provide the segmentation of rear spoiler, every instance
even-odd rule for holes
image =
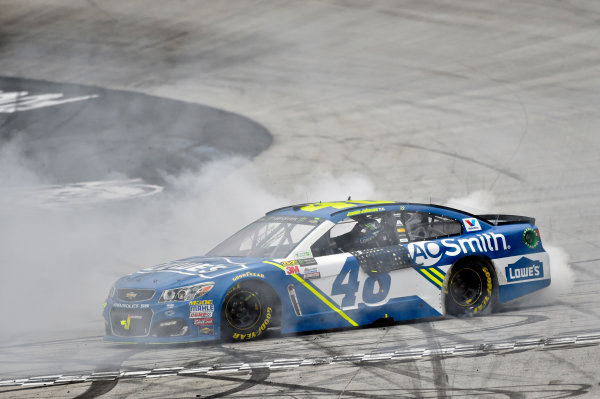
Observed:
[[[498,225],[517,224],[528,223],[535,226],[535,218],[530,217],[513,215],[497,214],[486,214],[477,216],[482,219],[493,225]]]

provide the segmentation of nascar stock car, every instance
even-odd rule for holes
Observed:
[[[158,265],[120,278],[112,288],[104,305],[105,339],[109,341],[147,343],[187,342],[220,339],[237,341],[258,339],[270,328],[279,326],[282,333],[288,333],[367,325],[384,320],[399,321],[448,315],[470,316],[488,313],[495,306],[550,285],[550,265],[533,218],[501,214],[474,215],[443,206],[380,201],[343,201],[303,204],[274,210],[239,231],[203,256],[187,258]]]

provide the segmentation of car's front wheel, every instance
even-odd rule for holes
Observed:
[[[221,313],[221,334],[223,339],[230,341],[253,340],[261,337],[272,323],[274,316],[274,306],[275,302],[268,290],[257,284],[245,283],[234,286],[226,295]]]
[[[445,289],[445,301],[446,313],[452,315],[460,317],[491,313],[495,293],[494,290],[494,280],[489,265],[485,262],[481,260],[473,258],[457,264],[452,268],[450,276]]]

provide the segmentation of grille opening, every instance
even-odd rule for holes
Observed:
[[[119,300],[129,302],[133,302],[146,301],[152,298],[155,294],[155,290],[151,289],[131,289],[123,288],[117,290],[117,296]]]
[[[191,332],[186,321],[182,319],[173,319],[155,323],[152,329],[152,336],[157,337],[182,336],[187,335]]]
[[[152,310],[148,308],[142,309],[128,309],[112,308],[110,312],[110,320],[113,334],[117,336],[126,337],[140,337],[148,335],[153,315]]]

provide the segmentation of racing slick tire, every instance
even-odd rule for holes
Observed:
[[[495,299],[496,293],[492,269],[485,261],[475,258],[470,258],[458,263],[452,268],[450,276],[445,287],[445,302],[446,314],[461,317],[468,317],[487,314],[491,313]]]
[[[267,329],[273,322],[275,314],[275,301],[272,292],[259,284],[247,283],[241,283],[234,286],[227,294],[224,300],[221,315],[221,335],[223,340],[228,341],[241,341],[254,340],[264,336]]]

